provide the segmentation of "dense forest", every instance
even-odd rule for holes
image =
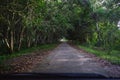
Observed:
[[[29,47],[37,46],[41,44],[44,44],[55,43],[64,37],[75,42],[77,42],[80,44],[86,44],[87,46],[91,46],[98,47],[104,50],[107,50],[109,54],[112,50],[120,50],[120,29],[119,31],[120,24],[118,24],[118,23],[120,19],[120,4],[119,0],[0,0],[0,51],[0,55],[5,54],[10,54],[21,50],[22,49],[31,48]]]

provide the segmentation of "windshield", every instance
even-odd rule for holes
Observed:
[[[0,73],[4,74],[15,73],[69,73],[73,73],[77,74],[82,73],[97,74],[102,75],[108,77],[120,77],[120,39],[120,4],[119,0],[1,0],[0,7],[0,64]]]

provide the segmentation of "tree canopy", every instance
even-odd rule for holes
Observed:
[[[1,48],[0,53],[12,53],[16,51],[18,51],[24,48],[28,48],[34,46],[36,46],[42,44],[54,43],[58,41],[61,38],[66,37],[67,39],[77,41],[82,44],[83,43],[94,46],[101,47],[108,50],[115,49],[119,49],[120,44],[120,40],[119,35],[120,37],[120,31],[117,26],[118,22],[120,18],[120,4],[119,0],[1,0],[0,7],[0,50]]]

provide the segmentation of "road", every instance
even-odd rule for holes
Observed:
[[[32,72],[39,73],[95,73],[100,74],[105,76],[109,76],[107,71],[101,66],[99,62],[96,62],[94,58],[91,57],[83,52],[80,52],[76,49],[72,47],[68,44],[66,43],[62,43],[49,54],[44,58],[44,60],[33,69]]]

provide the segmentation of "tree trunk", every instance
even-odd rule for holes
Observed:
[[[31,45],[31,40],[29,36],[27,42],[28,40],[28,44],[27,47],[29,48]]]
[[[96,23],[96,27],[98,36],[97,46],[100,47],[101,43],[101,40],[99,27],[98,23]]]
[[[24,26],[20,34],[19,42],[18,47],[18,52],[21,48],[22,42],[24,30],[25,29]]]
[[[11,36],[10,41],[10,52],[13,53],[14,47],[14,34],[12,30],[10,32]]]
[[[10,49],[10,45],[7,38],[4,39],[4,40],[7,47]]]

